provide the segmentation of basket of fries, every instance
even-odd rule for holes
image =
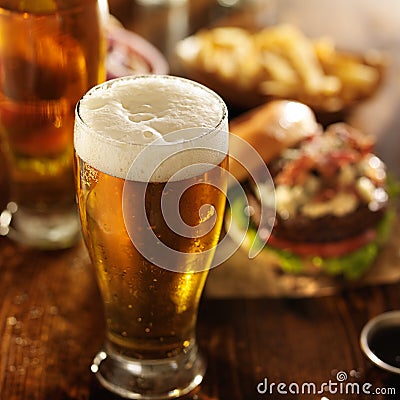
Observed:
[[[187,75],[207,85],[215,90],[233,107],[242,110],[251,108],[273,99],[286,99],[297,100],[310,106],[316,113],[318,117],[328,123],[343,119],[344,115],[356,105],[372,96],[378,89],[383,79],[385,63],[385,58],[380,52],[371,49],[361,54],[355,54],[338,50],[333,40],[327,37],[323,37],[313,40],[309,38],[293,25],[282,24],[254,32],[239,27],[220,27],[203,30],[179,42],[176,49],[177,55]]]

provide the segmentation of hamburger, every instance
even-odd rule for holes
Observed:
[[[249,206],[246,210],[250,217],[250,231],[258,232],[257,240],[266,242],[265,250],[273,253],[275,260],[284,271],[295,273],[308,273],[322,270],[331,275],[341,275],[350,279],[360,278],[374,261],[387,237],[392,216],[389,207],[388,183],[385,164],[374,152],[374,139],[345,123],[335,123],[324,129],[317,123],[311,110],[303,104],[289,101],[274,101],[253,111],[251,115],[242,117],[231,124],[231,132],[242,137],[259,150],[269,170],[274,183],[276,215],[272,230],[263,237],[261,232],[266,232],[260,226],[262,197],[274,195],[259,190],[258,186],[233,164],[232,173],[245,182],[243,186],[247,194]],[[243,205],[232,204],[234,219],[243,209]]]

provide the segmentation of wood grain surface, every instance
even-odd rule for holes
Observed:
[[[358,342],[361,329],[368,319],[384,311],[400,309],[400,285],[393,284],[343,292],[333,296],[303,299],[242,298],[214,299],[203,297],[198,320],[198,335],[200,346],[209,361],[204,383],[188,399],[242,400],[276,398],[321,398],[316,396],[262,395],[257,392],[257,385],[266,378],[271,382],[301,383],[312,382],[319,386],[335,377],[337,371],[345,371],[350,378],[351,371],[356,371],[359,376],[354,382],[369,382],[375,387],[399,387],[394,376],[378,369],[362,354]],[[100,388],[90,371],[90,361],[101,344],[104,332],[102,308],[94,274],[82,244],[66,251],[45,253],[22,248],[2,238],[0,242],[0,400],[19,400],[114,399],[115,397]],[[370,399],[369,394],[345,398]],[[344,397],[326,394],[330,400]],[[373,396],[377,399],[394,398],[398,397]]]

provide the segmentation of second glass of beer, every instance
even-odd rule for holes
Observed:
[[[205,370],[205,363],[198,350],[195,333],[198,306],[208,271],[212,267],[213,257],[218,245],[226,198],[228,138],[227,109],[220,97],[210,90],[192,81],[170,76],[147,76],[117,78],[93,88],[79,102],[76,111],[74,144],[76,155],[77,194],[84,238],[96,272],[104,304],[106,321],[106,339],[103,347],[94,360],[92,369],[103,386],[123,397],[137,399],[158,399],[180,397],[201,383]]]
[[[0,233],[27,245],[47,249],[56,249],[68,247],[75,243],[80,236],[80,226],[76,208],[73,179],[73,138],[74,112],[77,101],[87,90],[105,79],[105,64],[104,60],[106,49],[104,24],[108,15],[107,0],[0,0],[0,137],[6,161],[10,185],[9,203],[0,220]]]

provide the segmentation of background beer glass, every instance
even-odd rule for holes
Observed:
[[[10,202],[6,211],[12,219],[11,223],[4,218],[0,223],[0,233],[31,246],[45,248],[63,248],[72,245],[78,239],[80,230],[79,219],[76,210],[73,179],[73,131],[74,111],[77,101],[87,90],[105,79],[104,55],[106,50],[103,25],[107,16],[107,0],[0,0],[0,136],[10,179]]]
[[[215,93],[196,83],[176,77],[151,75],[121,78],[107,82],[92,89],[78,102],[75,124],[75,146],[78,202],[84,238],[92,261],[95,267],[104,303],[106,322],[106,339],[103,348],[94,359],[92,370],[107,389],[129,398],[156,399],[178,397],[191,390],[201,382],[206,367],[196,344],[195,329],[199,299],[218,243],[224,211],[227,174],[228,131],[226,106]]]

